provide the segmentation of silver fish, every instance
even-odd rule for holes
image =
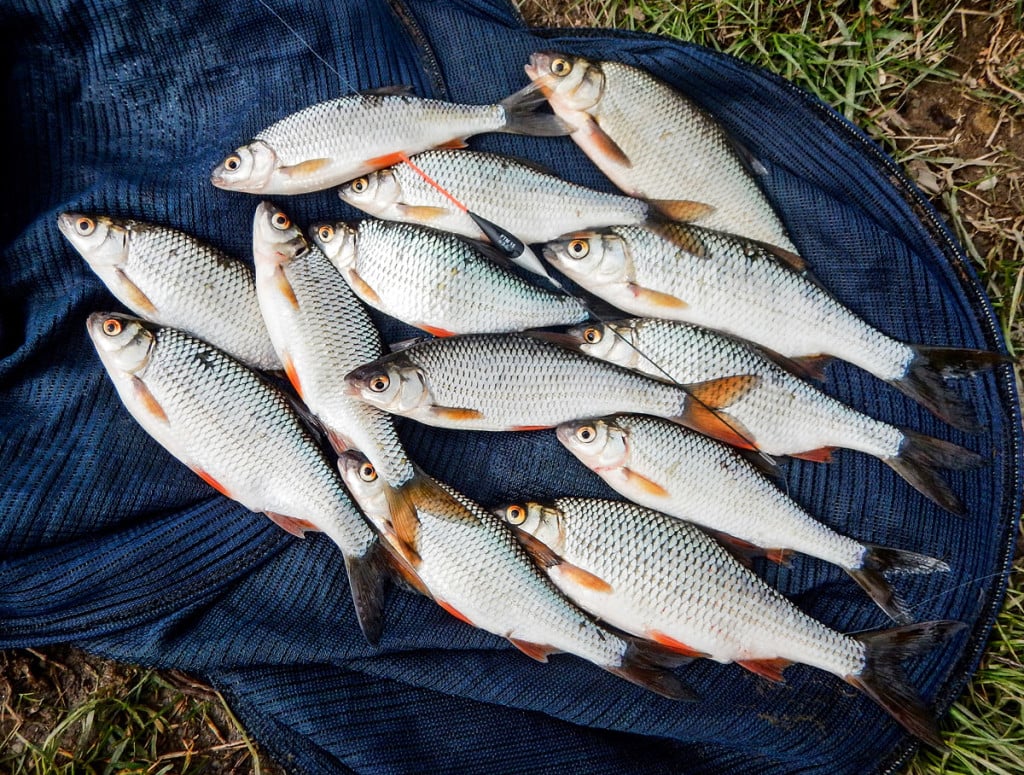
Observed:
[[[937,621],[847,636],[810,617],[736,561],[699,529],[651,510],[620,502],[594,499],[561,498],[548,505],[531,502],[508,505],[495,511],[514,527],[521,540],[555,584],[586,611],[627,632],[649,638],[684,655],[706,657],[722,663],[733,662],[771,680],[781,681],[784,668],[795,662],[810,665],[836,675],[867,694],[908,731],[929,744],[943,746],[935,720],[901,670],[901,660],[936,647],[963,626],[961,622]]]
[[[286,214],[267,201],[256,209],[253,226],[253,251],[255,259],[257,296],[272,339],[292,385],[324,426],[335,449],[356,448],[364,452],[390,484],[401,484],[414,476],[413,465],[398,438],[391,416],[344,393],[342,377],[357,366],[382,355],[385,350],[381,337],[365,309],[324,254],[307,240]]]
[[[533,112],[541,97],[528,87],[496,105],[463,105],[416,97],[399,88],[349,95],[308,106],[280,120],[258,133],[253,141],[231,152],[212,172],[211,181],[217,188],[260,194],[301,194],[330,188],[372,171],[398,163],[404,154],[414,154],[437,146],[464,147],[466,137],[485,132],[500,132],[547,136],[566,134],[567,129],[556,117]]]
[[[146,320],[187,331],[255,368],[280,371],[281,367],[262,320],[256,298],[253,270],[249,264],[233,258],[179,230],[126,218],[66,212],[58,216],[58,228],[115,296],[135,314]]]
[[[764,167],[749,159],[712,116],[678,92],[644,70],[613,61],[594,62],[581,57],[551,52],[534,53],[525,69],[532,82],[542,88],[555,113],[573,128],[572,138],[588,156],[618,187],[630,195],[653,200],[695,200],[712,206],[715,210],[700,220],[705,227],[742,235],[795,252],[786,230],[749,171],[752,166],[762,172]]]
[[[590,316],[584,303],[575,297],[538,288],[506,267],[501,256],[454,235],[416,225],[366,219],[354,227],[341,223],[316,224],[309,232],[359,298],[379,311],[437,336],[449,336],[462,333],[497,333],[581,322]]]
[[[949,569],[945,562],[914,553],[869,545],[836,532],[818,520],[767,479],[735,449],[671,423],[652,417],[621,415],[613,417],[576,421],[558,426],[557,438],[569,451],[619,493],[634,502],[767,550],[770,558],[780,560],[794,550],[842,567],[887,614],[899,621],[908,621],[908,613],[884,577],[886,571],[918,573]]]
[[[100,312],[89,316],[87,328],[102,362],[127,410],[159,443],[215,489],[254,512],[262,512],[286,530],[300,537],[305,530],[323,531],[343,552],[359,624],[368,640],[375,643],[381,630],[383,593],[379,541],[347,495],[342,483],[288,397],[254,372],[212,346],[174,328],[157,326],[130,316]]]
[[[567,600],[533,563],[506,525],[496,516],[446,485],[424,477],[403,488],[401,495],[386,493],[390,488],[365,458],[356,452],[346,452],[338,459],[343,478],[356,500],[374,522],[391,525],[385,536],[423,591],[453,616],[471,625],[508,639],[515,647],[535,660],[546,662],[549,655],[560,651],[575,654],[625,679],[672,699],[693,697],[665,667],[674,663],[659,652],[646,649],[605,629]],[[390,511],[390,504],[403,499],[413,506],[402,517]]]
[[[787,455],[820,462],[829,461],[833,447],[854,449],[879,458],[934,503],[963,516],[966,508],[935,470],[935,466],[966,468],[980,466],[982,457],[955,444],[896,427],[856,411],[793,375],[779,364],[800,368],[796,363],[766,353],[749,343],[686,323],[652,318],[638,318],[602,323],[592,323],[569,330],[557,340],[587,354],[667,381],[696,383],[737,374],[758,375],[758,384],[717,415],[727,421],[733,433],[721,433],[721,423],[712,423],[707,432],[722,440],[740,447],[756,449],[771,455]],[[703,419],[698,412],[689,427],[704,431]]]
[[[417,155],[411,160],[430,180],[406,162],[359,177],[338,188],[339,197],[347,203],[379,218],[429,226],[483,241],[488,237],[473,219],[430,181],[440,186],[465,208],[509,231],[525,243],[547,242],[569,232],[612,225],[640,223],[667,210],[677,219],[697,219],[711,211],[710,207],[695,202],[659,203],[661,210],[637,198],[605,193],[572,183],[517,159],[496,154],[464,150],[432,150]]]
[[[636,410],[686,423],[690,413],[707,407],[726,408],[756,382],[756,377],[738,376],[694,386],[671,385],[567,349],[530,335],[507,334],[503,335],[467,335],[421,342],[352,371],[345,379],[350,392],[388,412],[407,416],[429,425],[461,429],[498,431],[548,428],[578,417]]]
[[[800,271],[800,266],[760,243],[686,224],[665,224],[618,227],[570,235],[544,248],[544,257],[581,286],[629,314],[677,320],[710,328],[752,341],[786,357],[801,359],[841,358],[860,367],[903,392],[946,421],[965,429],[977,428],[973,413],[943,381],[942,376],[969,373],[1007,361],[1003,355],[987,351],[905,344],[872,327]]]

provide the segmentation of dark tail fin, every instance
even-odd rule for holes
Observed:
[[[383,614],[388,573],[387,553],[378,538],[363,557],[346,556],[345,561],[355,610],[360,628],[370,645],[377,645],[383,629]]]
[[[963,622],[947,621],[927,622],[853,636],[865,646],[865,664],[859,674],[846,676],[846,681],[861,690],[881,706],[910,733],[926,743],[940,749],[945,747],[940,737],[937,722],[916,691],[909,683],[901,667],[901,662],[908,657],[924,653],[937,646],[965,626]]]
[[[695,701],[699,698],[693,690],[686,686],[671,672],[670,668],[692,661],[692,658],[672,652],[656,643],[627,637],[628,646],[619,666],[606,666],[607,671],[667,698],[675,700]]]
[[[980,455],[953,443],[903,429],[904,440],[897,456],[884,460],[892,469],[925,496],[943,508],[960,516],[965,516],[967,512],[964,505],[935,470],[935,467],[963,470],[980,467],[986,463]]]
[[[571,133],[572,129],[563,120],[552,114],[535,112],[537,107],[547,100],[535,83],[532,83],[501,101],[500,105],[505,109],[506,123],[499,131],[509,133],[536,136],[561,136]]]
[[[916,574],[949,570],[948,564],[941,560],[913,552],[866,544],[867,551],[864,556],[862,567],[854,569],[846,569],[849,574],[882,609],[895,621],[902,624],[912,621],[910,614],[885,577],[885,573]]]
[[[903,377],[889,382],[896,388],[924,406],[941,419],[962,430],[973,432],[980,430],[973,410],[943,382],[943,377],[966,376],[1009,361],[1009,357],[999,353],[980,350],[917,345],[913,347],[915,355]]]

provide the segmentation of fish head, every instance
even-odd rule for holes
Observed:
[[[370,520],[376,525],[383,525],[390,515],[387,494],[388,484],[362,452],[355,450],[346,450],[339,455],[337,463],[338,470],[347,489]]]
[[[617,283],[627,279],[631,270],[631,263],[627,245],[618,235],[610,231],[585,231],[566,235],[559,240],[547,243],[543,249],[544,258],[571,279],[589,289],[593,286]]]
[[[629,320],[609,322],[593,322],[569,328],[566,333],[572,340],[574,347],[587,355],[619,365],[630,367],[634,366],[639,355],[634,328]]]
[[[357,242],[358,230],[349,224],[341,222],[327,222],[315,224],[310,228],[310,235],[314,242],[338,270],[344,274],[346,270],[354,265],[357,254]]]
[[[65,212],[58,216],[57,223],[59,230],[97,273],[105,277],[104,269],[115,268],[127,262],[131,234],[130,222],[123,222],[101,215],[93,216],[76,212]]]
[[[263,140],[255,140],[237,149],[216,166],[211,174],[211,183],[216,187],[226,190],[253,193],[262,193],[271,181],[273,175],[279,164],[276,152]]]
[[[257,273],[273,273],[277,267],[288,263],[309,249],[309,244],[302,232],[293,222],[289,216],[270,202],[262,201],[256,210],[253,222],[253,252]]]
[[[345,202],[372,215],[380,217],[395,212],[395,207],[402,202],[402,188],[400,182],[392,169],[382,169],[357,178],[338,187],[338,196]]]
[[[615,423],[614,418],[601,418],[574,421],[562,424],[556,430],[557,438],[567,449],[590,469],[599,472],[625,466],[629,458],[628,436],[622,427]]]
[[[418,409],[426,408],[432,405],[433,399],[426,377],[421,369],[406,356],[405,352],[398,352],[357,368],[345,376],[346,393],[392,414],[408,414]]]
[[[97,312],[90,315],[87,321],[87,330],[104,365],[110,373],[137,374],[144,370],[149,361],[156,342],[155,334],[147,324],[139,318],[118,313],[104,312]]]
[[[495,514],[516,530],[533,536],[557,554],[561,554],[565,544],[565,533],[562,520],[563,514],[558,508],[531,501],[504,505],[494,510]]]
[[[524,66],[524,70],[533,83],[538,86],[555,110],[590,112],[600,102],[604,89],[605,78],[599,64],[578,56],[549,51],[532,53],[529,64]]]

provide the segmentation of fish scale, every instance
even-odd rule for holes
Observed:
[[[549,241],[569,232],[601,226],[642,222],[651,215],[651,207],[640,199],[602,192],[571,183],[514,158],[486,152],[446,150],[425,151],[413,157],[414,164],[468,209],[505,229],[527,244]],[[475,221],[408,164],[399,164],[386,170],[370,173],[360,181],[361,192],[350,182],[338,189],[342,200],[376,217],[425,225],[481,240],[487,239]]]
[[[99,215],[90,217],[69,211],[58,218],[59,228],[116,297],[137,315],[149,321],[191,332],[253,367],[268,370],[280,370],[281,366],[264,326],[257,301],[252,267],[243,261],[233,258],[179,230],[135,220]],[[86,236],[76,228],[82,218],[93,223],[93,231]],[[231,309],[232,315],[223,315],[225,309]]]
[[[328,242],[314,236],[358,295],[367,303],[388,315],[431,332],[445,334],[503,332],[574,323],[586,320],[589,314],[584,303],[577,298],[539,288],[497,263],[475,246],[454,235],[416,225],[364,219],[358,226],[353,245],[339,236],[346,228],[342,223],[332,227],[333,239]],[[314,235],[321,230],[314,226]]]
[[[403,414],[426,423],[446,427],[495,431],[552,426],[576,417],[627,411],[636,411],[674,418],[684,414],[692,404],[688,387],[668,384],[527,335],[508,334],[500,335],[468,335],[422,342],[353,371],[345,379],[363,399],[391,412]],[[386,392],[374,392],[370,386],[374,376],[387,374],[388,384]]]
[[[583,58],[551,53],[535,53],[525,71],[535,83],[542,84],[554,112],[577,130],[570,135],[592,160],[621,189],[631,195],[653,200],[695,200],[715,206],[715,211],[701,219],[701,225],[755,239],[795,251],[785,229],[737,151],[737,145],[709,113],[646,71],[614,61],[590,62]],[[592,124],[609,137],[629,161],[625,164],[593,140]],[[550,71],[554,58],[563,58],[572,64],[573,74],[562,79]],[[591,78],[574,94],[576,78]]]
[[[324,254],[291,223],[284,229],[275,228],[273,220],[281,211],[269,203],[261,203],[254,216],[253,249],[256,263],[258,298],[275,346],[289,367],[289,373],[307,406],[325,425],[337,445],[359,448],[372,460],[389,482],[399,484],[414,476],[412,463],[406,454],[389,415],[346,394],[341,379],[348,371],[383,354],[384,344],[369,315]]]

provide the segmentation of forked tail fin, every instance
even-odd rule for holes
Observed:
[[[500,104],[505,109],[506,124],[497,131],[508,133],[535,136],[560,136],[568,134],[573,130],[563,120],[552,114],[536,112],[537,107],[547,100],[534,82],[502,100]]]
[[[345,565],[349,580],[354,607],[360,628],[370,645],[377,645],[383,629],[383,614],[386,595],[386,584],[389,572],[386,551],[377,538],[372,544],[369,550],[361,557],[345,556]]]
[[[846,569],[849,574],[887,615],[897,622],[903,624],[913,621],[910,614],[883,574],[888,573],[916,574],[949,570],[948,564],[941,560],[913,552],[866,544],[861,568]]]
[[[944,509],[960,516],[965,516],[968,510],[934,468],[938,467],[961,470],[977,468],[985,464],[985,460],[979,455],[956,444],[904,429],[904,440],[896,457],[883,459],[885,463],[917,490]]]
[[[669,699],[691,701],[699,699],[695,692],[684,684],[671,672],[670,668],[690,662],[690,658],[671,651],[654,642],[631,638],[626,638],[628,645],[619,666],[604,666],[607,671]]]
[[[972,349],[917,345],[912,347],[915,356],[908,365],[905,375],[889,383],[909,397],[920,403],[942,420],[962,430],[973,432],[980,430],[974,411],[944,382],[944,377],[967,376],[1009,361],[1008,356],[995,352]]]
[[[940,749],[945,747],[940,735],[936,719],[907,679],[901,666],[903,659],[927,652],[939,645],[966,625],[961,622],[941,619],[853,636],[865,646],[865,665],[858,674],[845,676],[846,681],[861,690],[875,701],[909,732],[924,742]]]

